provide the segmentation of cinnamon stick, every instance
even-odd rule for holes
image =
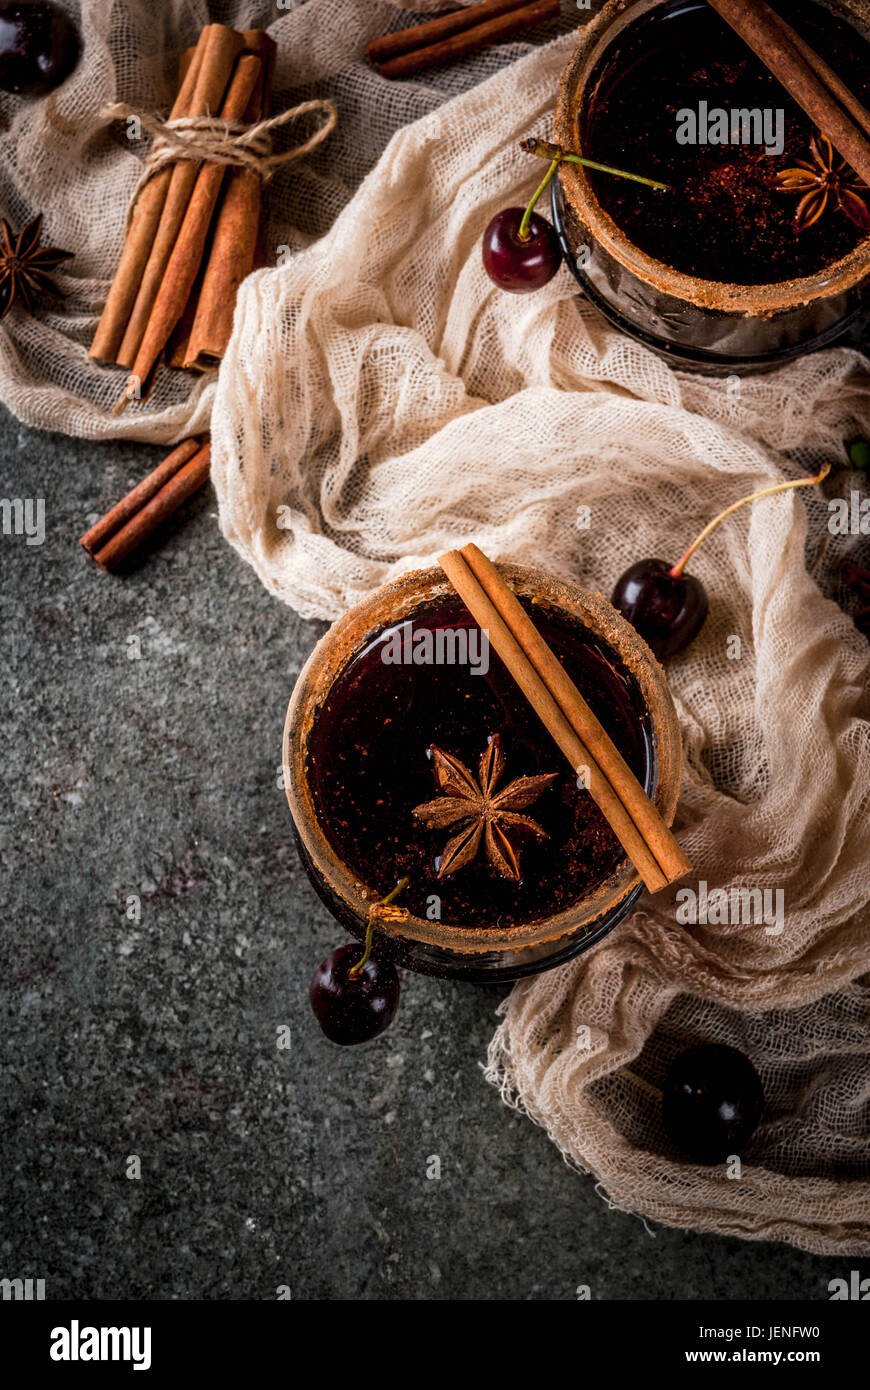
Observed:
[[[199,287],[203,273],[202,269],[189,299],[182,318],[173,333],[166,350],[165,359],[168,364],[174,367],[182,367],[198,298]],[[194,50],[188,49],[183,53],[180,62],[180,77],[184,76],[185,71],[184,64],[189,60],[189,56]]]
[[[206,370],[217,365],[223,356],[230,338],[238,288],[254,267],[261,222],[262,178],[258,171],[236,166],[227,172],[217,213],[195,313],[181,363],[186,368]],[[268,115],[276,50],[275,42],[264,32],[257,30],[244,33],[246,49],[260,58],[262,66],[260,77],[242,119],[249,124],[259,121]]]
[[[584,782],[650,892],[658,892],[691,869],[689,862],[645,793],[564,671],[533,624],[517,624],[518,601],[495,569],[475,547],[451,551],[438,561],[479,627],[488,632],[490,641],[539,718],[575,770],[584,770]],[[582,727],[595,743],[595,752],[581,734]],[[606,759],[612,778],[601,765]],[[655,849],[648,839],[650,834],[655,842]],[[527,644],[531,629],[534,640]],[[472,559],[479,573],[470,567]],[[561,674],[557,678],[552,662]]]
[[[502,579],[494,565],[474,543],[464,546],[461,553],[483,589],[498,608],[515,638],[525,651],[574,728],[629,810],[644,839],[667,875],[680,878],[691,867],[668,827],[603,727],[581,695],[513,592]]]
[[[197,437],[191,437],[181,442],[156,468],[80,538],[80,543],[92,556],[145,505],[182,466],[201,449],[203,441]]]
[[[169,166],[170,176],[162,212],[147,262],[116,360],[118,364],[131,370],[140,347],[180,229],[184,220],[202,161],[183,159]],[[206,27],[200,40],[204,45],[201,63],[188,113],[192,118],[219,112],[238,55],[243,46],[242,36],[227,26],[217,24]]]
[[[606,818],[649,892],[660,892],[672,879],[663,870],[617,792],[584,743],[532,662],[531,657],[511,631],[500,607],[495,605],[459,550],[450,550],[437,560],[477,625],[489,634],[489,640],[548,732],[580,777],[580,769],[589,793]],[[687,871],[688,863],[681,860],[677,878]]]
[[[226,165],[205,161],[196,174],[190,200],[164,272],[142,340],[133,363],[130,381],[116,408],[121,411],[136,391],[147,392],[156,365],[185,309],[202,261],[210,224],[226,170]],[[237,123],[242,118],[263,71],[259,57],[244,53],[238,60],[225,98],[220,110],[221,119]]]
[[[870,184],[870,140],[793,41],[793,32],[763,0],[709,0],[712,6],[777,78],[784,88],[829,139],[838,152],[866,183]]]
[[[210,464],[210,443],[193,437],[183,442],[141,483],[80,539],[80,543],[100,567],[106,570],[114,569],[125,559],[169,516],[208,479]]]
[[[188,354],[190,337],[199,302],[207,261],[210,254],[208,241],[207,249],[183,313],[171,335],[164,354],[164,364],[176,369],[182,369]]]
[[[561,9],[560,0],[536,0],[530,3],[456,33],[439,42],[426,45],[390,59],[378,65],[379,75],[391,79],[406,78],[440,64],[457,60],[477,50],[498,42],[508,40],[524,29],[558,17]]]
[[[494,17],[526,6],[530,0],[481,0],[481,2],[413,26],[404,30],[373,39],[366,46],[367,58],[375,65],[404,54],[443,40]]]
[[[133,209],[122,254],[88,354],[95,359],[115,363],[142,280],[163,211],[172,170],[167,166],[159,170],[142,189]],[[180,66],[180,90],[170,111],[170,120],[188,116],[206,45],[204,28],[196,48],[183,54]]]
[[[870,113],[823,57],[815,52],[806,40],[780,15],[776,13],[776,18],[780,26],[787,34],[803,58],[866,134],[870,137]]]

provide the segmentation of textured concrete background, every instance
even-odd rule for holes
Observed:
[[[112,505],[164,452],[136,445],[93,445],[27,430],[3,414],[0,419],[0,496],[46,498],[46,542],[28,547],[23,537],[0,536],[3,603],[2,991],[5,1015],[0,1136],[0,1276],[45,1278],[48,1297],[270,1299],[286,1284],[295,1298],[572,1299],[581,1283],[598,1299],[825,1299],[829,1280],[867,1262],[813,1258],[788,1248],[655,1230],[604,1205],[591,1179],[570,1172],[543,1133],[505,1108],[480,1071],[502,990],[407,977],[395,1026],[375,1044],[343,1051],[325,1041],[307,1005],[313,967],[342,937],[299,869],[278,774],[281,728],[293,679],[321,630],[272,600],[219,535],[210,488],[174,518],[131,574],[118,579],[101,574],[75,543],[91,515]],[[293,1030],[290,1052],[275,1047],[280,1026]],[[141,922],[126,917],[128,896],[141,898]],[[441,1157],[441,1181],[426,1178],[427,1159]],[[126,1177],[130,1155],[141,1158],[141,1179]]]

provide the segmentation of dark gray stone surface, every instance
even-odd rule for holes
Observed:
[[[292,681],[321,630],[271,599],[218,533],[210,488],[193,500],[124,579],[102,575],[75,544],[90,515],[109,506],[162,455],[142,445],[93,445],[38,433],[0,417],[1,496],[46,499],[46,542],[28,547],[23,537],[0,536],[3,603],[2,987],[4,1018],[0,1152],[0,1276],[45,1278],[48,1297],[273,1299],[282,1284],[298,1299],[573,1299],[583,1283],[596,1299],[825,1299],[829,1280],[861,1262],[814,1258],[788,1248],[646,1229],[638,1219],[607,1209],[590,1179],[570,1172],[543,1132],[506,1109],[480,1072],[502,990],[408,976],[396,1024],[378,1043],[344,1052],[324,1040],[306,1004],[310,972],[342,937],[299,869],[278,774],[281,730]],[[280,1026],[293,1030],[290,1052],[275,1047]],[[125,915],[131,894],[142,900],[140,922]],[[430,1155],[441,1157],[441,1180],[425,1176]],[[141,1179],[126,1176],[132,1155],[141,1159]]]

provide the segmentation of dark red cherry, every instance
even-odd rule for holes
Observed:
[[[857,611],[853,613],[853,621],[858,629],[865,635],[870,637],[870,568],[859,566],[847,561],[842,564],[840,568],[841,577],[846,586],[852,590],[861,605]]]
[[[616,583],[611,602],[644,639],[659,659],[663,660],[684,648],[694,639],[705,621],[708,611],[706,590],[698,579],[688,573],[674,576],[668,563],[658,559],[646,559],[637,562],[624,572]]]
[[[675,565],[656,559],[642,559],[626,570],[617,582],[611,600],[614,606],[635,628],[661,660],[681,650],[692,641],[705,621],[708,610],[708,600],[702,584],[694,576],[685,574],[686,567],[699,547],[727,517],[756,500],[793,489],[819,485],[829,475],[832,465],[827,461],[816,476],[775,484],[738,499],[708,523]]]
[[[553,278],[561,265],[561,251],[554,227],[544,218],[532,212],[528,225],[528,238],[522,241],[517,233],[526,210],[512,206],[497,213],[489,223],[483,237],[483,262],[488,275],[501,289],[514,293],[526,293],[540,289]]]
[[[704,1165],[721,1162],[740,1151],[757,1128],[764,1106],[763,1087],[754,1066],[742,1052],[730,1046],[709,1044],[693,1047],[680,1054],[670,1066],[663,1089],[662,1103],[665,1128],[676,1145],[689,1158]]]
[[[0,89],[17,94],[41,95],[60,85],[72,71],[78,60],[80,48],[78,34],[68,15],[46,0],[18,0],[0,7]]]
[[[349,1045],[365,1042],[379,1035],[389,1026],[397,1009],[399,994],[399,976],[394,964],[370,957],[357,975],[350,975],[351,968],[360,960],[362,948],[355,942],[334,950],[317,968],[311,982],[309,996],[312,1009],[327,1037],[338,1044]]]

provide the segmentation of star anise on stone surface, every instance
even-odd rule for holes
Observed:
[[[64,261],[73,257],[74,253],[55,248],[39,246],[43,217],[39,214],[19,232],[15,233],[6,219],[0,219],[0,318],[4,317],[15,303],[19,303],[28,313],[33,311],[35,297],[43,293],[61,295],[60,291],[49,273]]]
[[[490,864],[505,878],[515,881],[520,879],[519,856],[505,831],[512,827],[546,839],[546,832],[532,818],[518,813],[530,806],[557,777],[556,773],[516,778],[500,791],[496,790],[505,770],[505,759],[498,734],[492,736],[480,759],[477,778],[459,759],[433,745],[431,751],[436,780],[441,795],[434,800],[416,807],[413,812],[428,829],[444,829],[454,825],[462,827],[448,842],[441,856],[438,877],[443,878],[466,866],[476,858],[482,842]]]
[[[800,196],[795,222],[796,230],[801,232],[818,222],[830,205],[834,204],[856,225],[863,230],[870,231],[870,190],[857,173],[837,154],[828,138],[816,131],[810,139],[811,160],[798,160],[795,166],[781,170],[777,175],[781,193]]]

